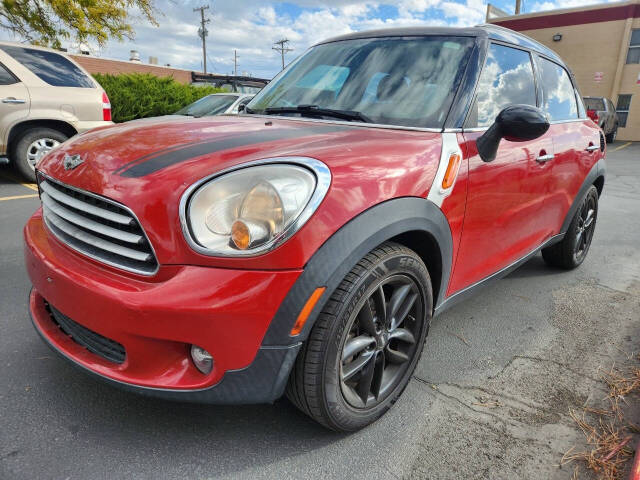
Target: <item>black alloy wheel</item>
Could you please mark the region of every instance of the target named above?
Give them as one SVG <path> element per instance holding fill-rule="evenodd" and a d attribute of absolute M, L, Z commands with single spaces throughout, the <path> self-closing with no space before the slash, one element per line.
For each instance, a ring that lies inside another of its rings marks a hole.
<path fill-rule="evenodd" d="M 596 186 L 591 186 L 582 200 L 568 228 L 562 241 L 546 248 L 542 249 L 542 256 L 546 263 L 552 266 L 567 269 L 573 269 L 580 265 L 586 257 L 590 247 L 593 237 L 597 220 L 599 195 Z"/>
<path fill-rule="evenodd" d="M 340 373 L 341 391 L 346 401 L 355 408 L 369 408 L 383 401 L 398 383 L 408 367 L 417 347 L 417 340 L 424 322 L 424 301 L 414 280 L 406 275 L 394 275 L 381 280 L 363 300 L 359 310 L 352 316 L 351 325 L 343 346 Z"/>
<path fill-rule="evenodd" d="M 574 262 L 580 264 L 588 252 L 595 229 L 595 223 L 597 212 L 597 198 L 589 194 L 585 199 L 579 210 L 578 215 L 573 250 Z"/>

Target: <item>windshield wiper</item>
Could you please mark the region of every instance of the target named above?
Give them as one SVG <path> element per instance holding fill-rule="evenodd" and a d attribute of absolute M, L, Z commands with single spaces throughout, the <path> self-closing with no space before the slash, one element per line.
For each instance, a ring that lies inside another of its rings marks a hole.
<path fill-rule="evenodd" d="M 374 123 L 366 115 L 358 111 L 341 110 L 335 109 L 323 108 L 316 105 L 297 105 L 299 106 L 275 107 L 269 107 L 264 110 L 264 114 L 298 113 L 302 115 L 319 116 L 327 116 L 352 121 L 359 121 L 367 123 Z"/>

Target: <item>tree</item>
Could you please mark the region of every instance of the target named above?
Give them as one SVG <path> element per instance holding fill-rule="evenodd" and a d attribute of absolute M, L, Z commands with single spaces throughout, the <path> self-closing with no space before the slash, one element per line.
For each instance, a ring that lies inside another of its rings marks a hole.
<path fill-rule="evenodd" d="M 130 16 L 130 11 L 134 10 L 156 26 L 154 0 L 0 0 L 0 27 L 10 31 L 34 43 L 56 47 L 61 47 L 61 40 L 75 40 L 82 44 L 92 40 L 103 46 L 111 37 L 122 41 L 125 37 L 131 39 L 134 35 L 133 27 L 128 23 Z"/>

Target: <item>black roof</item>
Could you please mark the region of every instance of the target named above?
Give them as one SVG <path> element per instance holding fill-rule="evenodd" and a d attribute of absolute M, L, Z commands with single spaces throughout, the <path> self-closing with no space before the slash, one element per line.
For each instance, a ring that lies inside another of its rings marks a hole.
<path fill-rule="evenodd" d="M 522 34 L 506 28 L 495 25 L 488 24 L 484 24 L 473 27 L 464 28 L 442 27 L 413 27 L 381 29 L 357 32 L 334 37 L 318 43 L 322 44 L 353 39 L 360 39 L 386 37 L 433 36 L 457 36 L 482 37 L 497 40 L 530 49 L 546 56 L 564 65 L 562 59 L 552 50 L 538 42 Z"/>

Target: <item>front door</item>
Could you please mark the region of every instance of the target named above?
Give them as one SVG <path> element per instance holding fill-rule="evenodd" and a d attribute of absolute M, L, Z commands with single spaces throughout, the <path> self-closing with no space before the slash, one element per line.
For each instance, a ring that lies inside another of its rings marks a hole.
<path fill-rule="evenodd" d="M 501 141 L 494 161 L 487 163 L 482 161 L 477 153 L 476 140 L 493 122 L 500 110 L 511 104 L 522 104 L 537 105 L 537 94 L 531 57 L 528 51 L 493 43 L 489 48 L 487 59 L 480 78 L 475 101 L 464 135 L 469 155 L 469 178 L 467 204 L 460 247 L 448 293 L 454 293 L 487 277 L 521 258 L 536 248 L 550 237 L 552 229 L 547 212 L 543 207 L 549 191 L 548 185 L 551 169 L 550 159 L 554 152 L 552 138 L 550 132 L 532 141 L 520 142 Z"/>

